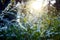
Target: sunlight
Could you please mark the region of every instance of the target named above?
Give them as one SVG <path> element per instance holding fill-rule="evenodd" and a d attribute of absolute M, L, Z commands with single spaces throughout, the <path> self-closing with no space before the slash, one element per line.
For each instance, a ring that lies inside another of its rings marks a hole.
<path fill-rule="evenodd" d="M 43 0 L 38 0 L 34 1 L 31 5 L 32 8 L 36 10 L 37 10 L 41 9 Z"/>
<path fill-rule="evenodd" d="M 48 0 L 33 0 L 31 1 L 30 2 L 30 8 L 31 8 L 37 11 L 39 10 L 39 11 L 48 4 Z"/>
<path fill-rule="evenodd" d="M 33 14 L 33 15 L 38 17 L 43 15 L 42 11 L 43 13 L 44 10 L 43 9 L 48 3 L 48 1 L 46 0 L 30 0 L 29 2 L 28 0 L 27 7 L 31 14 Z M 46 8 L 45 7 L 45 9 L 46 9 Z"/>

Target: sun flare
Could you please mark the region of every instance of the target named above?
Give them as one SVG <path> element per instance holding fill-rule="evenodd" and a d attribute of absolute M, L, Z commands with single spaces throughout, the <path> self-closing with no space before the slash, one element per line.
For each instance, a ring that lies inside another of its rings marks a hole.
<path fill-rule="evenodd" d="M 47 4 L 47 0 L 43 1 L 45 0 L 31 0 L 27 2 L 27 8 L 30 12 L 32 14 L 38 17 L 38 16 L 42 16 L 43 12 L 42 14 L 43 10 L 43 9 Z"/>
<path fill-rule="evenodd" d="M 37 10 L 41 9 L 42 5 L 42 2 L 44 1 L 37 0 L 35 1 L 31 4 L 31 6 L 32 8 L 36 10 Z"/>

